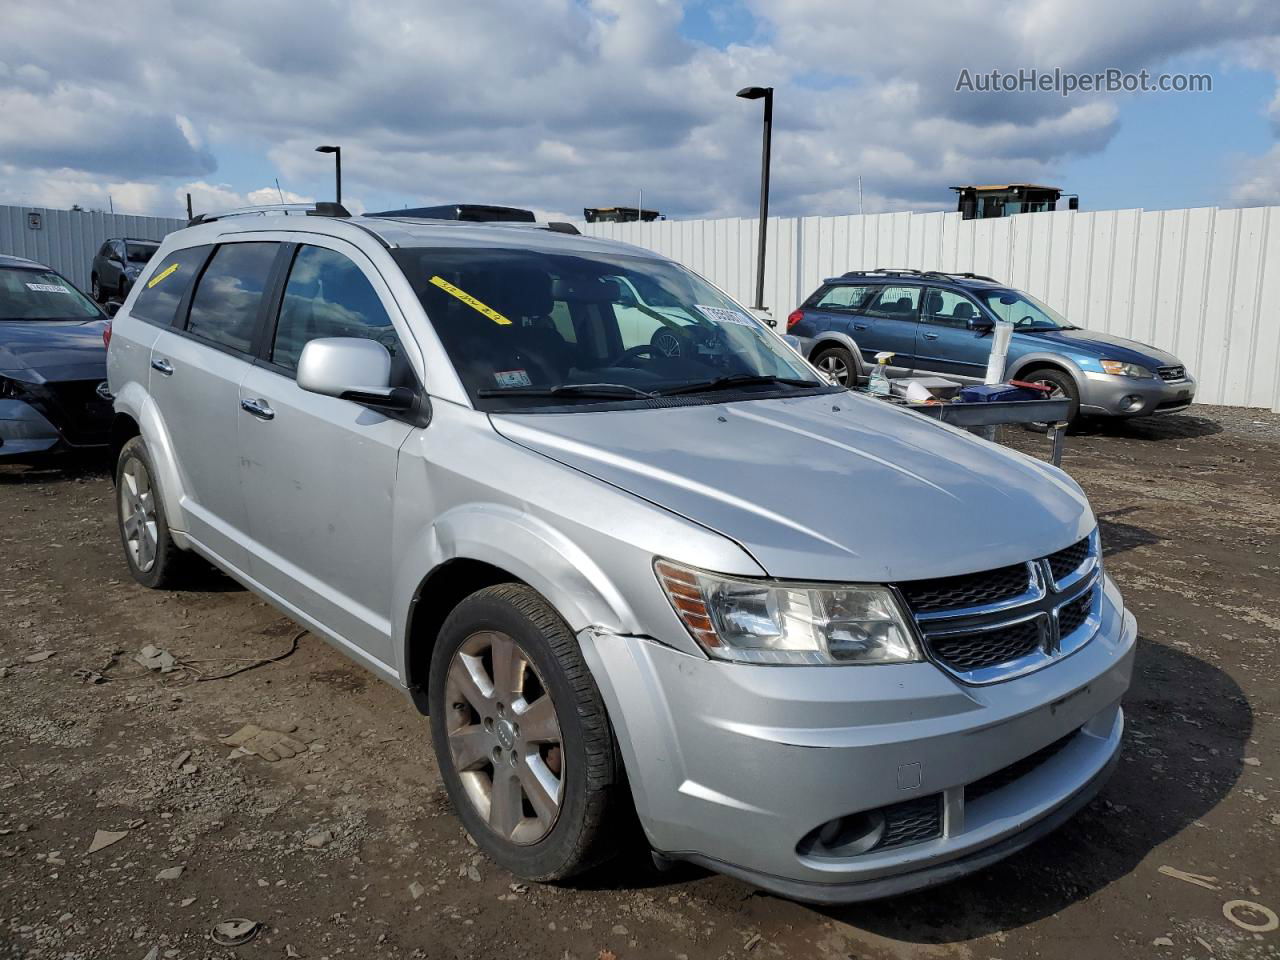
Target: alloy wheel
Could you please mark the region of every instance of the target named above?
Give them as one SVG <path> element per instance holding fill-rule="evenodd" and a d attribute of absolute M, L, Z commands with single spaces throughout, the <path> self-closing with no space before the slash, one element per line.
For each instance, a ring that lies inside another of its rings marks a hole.
<path fill-rule="evenodd" d="M 138 457 L 129 459 L 122 471 L 120 490 L 120 513 L 125 542 L 132 562 L 139 572 L 146 573 L 154 566 L 157 557 L 158 539 L 158 529 L 155 494 L 147 467 Z"/>
<path fill-rule="evenodd" d="M 101 289 L 99 281 L 97 277 L 93 277 L 91 287 L 92 297 L 95 302 L 101 302 Z"/>
<path fill-rule="evenodd" d="M 849 378 L 849 368 L 836 353 L 830 352 L 819 357 L 816 364 L 819 370 L 834 382 L 843 385 L 847 385 Z"/>
<path fill-rule="evenodd" d="M 542 840 L 554 828 L 564 796 L 564 756 L 559 719 L 549 692 L 525 651 L 510 635 L 495 631 L 480 631 L 467 638 L 453 655 L 446 680 L 447 726 L 450 759 L 458 773 L 467 797 L 491 829 L 504 839 L 524 846 Z"/>

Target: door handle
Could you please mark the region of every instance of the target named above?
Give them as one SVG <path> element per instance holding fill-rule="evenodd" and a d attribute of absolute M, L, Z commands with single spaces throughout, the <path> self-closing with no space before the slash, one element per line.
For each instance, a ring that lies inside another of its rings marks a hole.
<path fill-rule="evenodd" d="M 862 324 L 856 323 L 852 325 L 854 330 L 864 330 L 868 329 L 868 325 L 864 323 Z"/>
<path fill-rule="evenodd" d="M 151 361 L 151 367 L 166 376 L 171 376 L 175 370 L 172 365 L 167 359 L 161 358 L 153 358 Z"/>
<path fill-rule="evenodd" d="M 264 400 L 249 398 L 245 398 L 240 401 L 242 409 L 256 417 L 263 420 L 271 420 L 275 416 L 274 412 Z"/>
<path fill-rule="evenodd" d="M 935 333 L 924 333 L 923 338 L 927 340 L 934 340 L 938 339 L 939 335 Z"/>

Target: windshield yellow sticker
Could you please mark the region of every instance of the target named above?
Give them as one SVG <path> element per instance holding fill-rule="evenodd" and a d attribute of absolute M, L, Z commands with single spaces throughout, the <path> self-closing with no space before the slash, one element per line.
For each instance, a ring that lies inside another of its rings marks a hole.
<path fill-rule="evenodd" d="M 146 284 L 147 288 L 152 288 L 179 269 L 179 263 L 173 263 L 150 279 Z"/>
<path fill-rule="evenodd" d="M 513 322 L 503 315 L 466 292 L 455 286 L 437 275 L 430 278 L 430 282 L 500 325 L 509 325 Z"/>

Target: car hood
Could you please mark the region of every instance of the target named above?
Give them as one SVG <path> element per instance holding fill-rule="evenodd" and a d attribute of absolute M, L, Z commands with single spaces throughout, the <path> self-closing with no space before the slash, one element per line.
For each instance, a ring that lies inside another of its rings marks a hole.
<path fill-rule="evenodd" d="M 741 544 L 770 576 L 802 580 L 875 582 L 934 577 L 991 568 L 1047 554 L 1077 541 L 1095 525 L 1081 488 L 1065 474 L 1038 461 L 878 400 L 842 393 L 654 409 L 533 415 L 492 414 L 493 426 L 508 439 L 715 530 Z M 668 548 L 673 559 L 681 560 L 679 543 Z"/>
<path fill-rule="evenodd" d="M 1082 329 L 1015 334 L 1015 337 L 1024 338 L 1035 344 L 1051 343 L 1055 348 L 1084 353 L 1096 358 L 1139 364 L 1153 369 L 1158 366 L 1180 364 L 1179 360 L 1172 354 L 1136 341 Z"/>
<path fill-rule="evenodd" d="M 75 379 L 106 378 L 106 348 L 102 339 L 106 319 L 91 320 L 0 321 L 0 373 L 22 374 L 21 379 L 39 382 Z"/>

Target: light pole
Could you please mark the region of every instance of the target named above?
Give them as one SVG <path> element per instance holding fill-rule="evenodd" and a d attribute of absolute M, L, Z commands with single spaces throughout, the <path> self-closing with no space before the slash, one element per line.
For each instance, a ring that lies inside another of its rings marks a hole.
<path fill-rule="evenodd" d="M 316 152 L 335 155 L 335 177 L 336 181 L 335 198 L 336 203 L 341 204 L 342 194 L 341 161 L 341 147 L 336 145 L 324 145 L 316 147 Z"/>
<path fill-rule="evenodd" d="M 735 96 L 748 100 L 763 99 L 764 103 L 759 229 L 755 308 L 763 310 L 764 278 L 767 226 L 770 171 L 771 136 L 774 88 L 753 86 L 740 89 Z"/>

